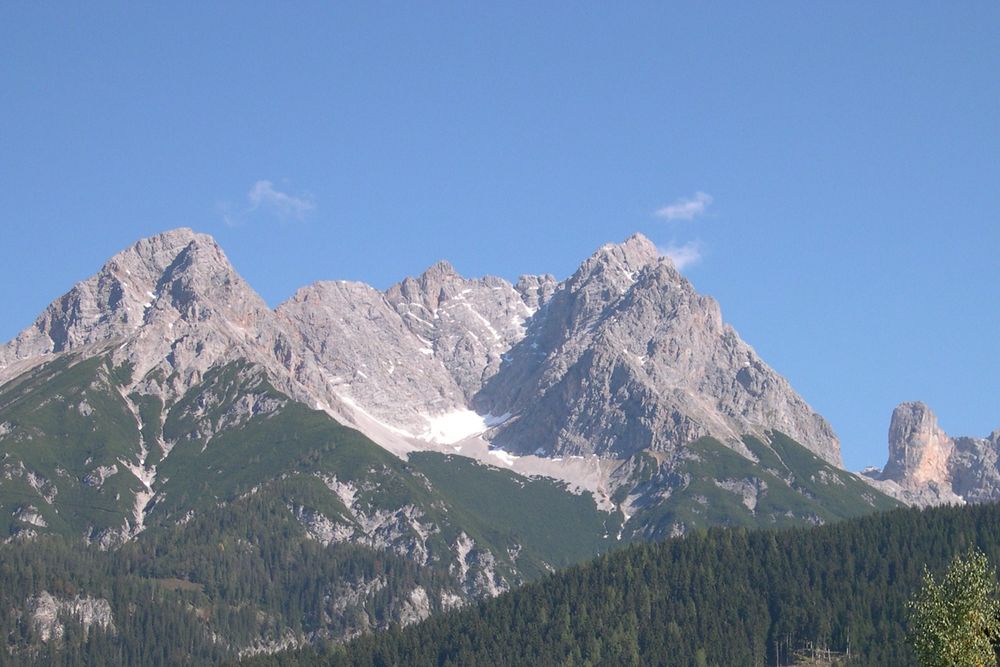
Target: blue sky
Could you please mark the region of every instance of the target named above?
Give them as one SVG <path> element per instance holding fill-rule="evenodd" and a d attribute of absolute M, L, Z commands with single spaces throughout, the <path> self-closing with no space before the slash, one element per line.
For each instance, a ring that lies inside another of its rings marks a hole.
<path fill-rule="evenodd" d="M 71 284 L 94 273 L 107 257 L 141 237 L 182 225 L 215 235 L 240 272 L 273 305 L 316 279 L 359 279 L 383 288 L 446 257 L 465 275 L 551 272 L 561 279 L 598 246 L 640 230 L 662 247 L 684 251 L 686 273 L 700 291 L 719 299 L 726 319 L 835 426 L 849 467 L 883 463 L 889 415 L 900 400 L 924 399 L 952 434 L 983 435 L 1000 426 L 998 278 L 1000 179 L 1000 4 L 988 2 L 608 3 L 246 3 L 137 3 L 6 3 L 0 6 L 0 208 L 4 262 L 0 263 L 0 339 L 10 339 Z M 665 215 L 664 208 L 687 202 L 686 216 Z"/>

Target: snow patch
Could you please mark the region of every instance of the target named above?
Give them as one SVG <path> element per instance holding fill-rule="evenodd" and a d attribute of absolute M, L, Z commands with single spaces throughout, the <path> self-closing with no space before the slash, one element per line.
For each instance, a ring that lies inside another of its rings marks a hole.
<path fill-rule="evenodd" d="M 480 435 L 491 428 L 501 424 L 511 417 L 511 412 L 496 416 L 489 414 L 481 415 L 466 408 L 461 408 L 441 415 L 433 416 L 424 415 L 423 418 L 428 421 L 428 426 L 419 437 L 423 441 L 446 445 L 452 445 L 470 437 Z"/>
<path fill-rule="evenodd" d="M 477 311 L 468 303 L 462 303 L 486 328 L 489 333 L 493 336 L 496 341 L 502 340 L 502 338 L 492 325 L 491 322 Z"/>
<path fill-rule="evenodd" d="M 429 422 L 428 428 L 419 436 L 422 440 L 450 445 L 471 436 L 480 434 L 486 431 L 489 427 L 484 417 L 471 410 L 465 409 L 460 409 L 433 417 L 427 416 L 423 417 Z"/>
<path fill-rule="evenodd" d="M 415 320 L 425 325 L 430 328 L 433 328 L 434 325 L 430 322 L 418 316 L 411 312 L 408 312 L 403 315 L 406 317 Z M 419 306 L 427 312 L 430 312 L 425 308 L 419 304 L 408 304 L 411 306 Z"/>
<path fill-rule="evenodd" d="M 514 464 L 520 457 L 511 454 L 501 449 L 490 449 L 489 454 L 501 460 L 505 464 L 512 467 Z"/>

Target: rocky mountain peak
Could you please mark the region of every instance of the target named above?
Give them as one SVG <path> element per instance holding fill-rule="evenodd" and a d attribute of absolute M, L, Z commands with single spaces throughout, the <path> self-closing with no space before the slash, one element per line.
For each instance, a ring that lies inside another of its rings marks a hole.
<path fill-rule="evenodd" d="M 522 276 L 516 286 L 498 277 L 464 278 L 444 261 L 381 292 L 361 283 L 323 282 L 301 289 L 275 312 L 240 278 L 212 238 L 183 228 L 144 239 L 113 257 L 96 276 L 84 281 L 51 306 L 33 327 L 0 351 L 0 372 L 8 359 L 75 349 L 90 343 L 104 342 L 116 365 L 130 363 L 140 391 L 167 398 L 180 395 L 218 364 L 242 359 L 267 370 L 276 388 L 362 428 L 370 422 L 393 437 L 421 437 L 440 416 L 502 416 L 509 421 L 486 434 L 493 444 L 511 452 L 628 457 L 644 449 L 670 453 L 704 435 L 712 435 L 743 452 L 742 436 L 777 430 L 791 436 L 828 461 L 840 465 L 839 446 L 831 428 L 723 322 L 717 302 L 699 294 L 647 238 L 638 234 L 596 250 L 571 277 L 559 283 L 551 276 Z M 170 387 L 160 386 L 155 378 L 170 378 Z"/>
<path fill-rule="evenodd" d="M 532 314 L 548 301 L 558 286 L 558 282 L 550 273 L 541 275 L 521 275 L 514 287 Z"/>
<path fill-rule="evenodd" d="M 130 362 L 138 377 L 157 366 L 176 373 L 178 390 L 200 377 L 200 373 L 222 358 L 251 357 L 247 350 L 263 339 L 269 347 L 277 335 L 272 322 L 273 315 L 265 303 L 235 271 L 222 250 L 210 236 L 179 228 L 140 240 L 109 259 L 95 275 L 85 279 L 55 301 L 27 329 L 0 350 L 0 380 L 25 363 L 34 364 L 52 353 L 71 352 L 90 346 L 115 345 L 114 357 L 117 363 Z"/>
<path fill-rule="evenodd" d="M 900 404 L 893 411 L 888 436 L 888 460 L 883 470 L 865 474 L 869 482 L 881 490 L 908 504 L 922 506 L 971 502 L 994 502 L 1000 499 L 1000 429 L 985 438 L 966 436 L 950 436 L 940 427 L 934 414 L 923 402 L 914 401 Z"/>
<path fill-rule="evenodd" d="M 640 233 L 634 233 L 623 242 L 618 244 L 606 244 L 597 251 L 594 256 L 616 261 L 624 266 L 634 269 L 639 268 L 654 261 L 659 258 L 660 254 L 655 245 L 646 237 Z"/>
<path fill-rule="evenodd" d="M 529 322 L 526 337 L 506 355 L 506 361 L 475 398 L 479 411 L 515 416 L 492 432 L 493 442 L 512 451 L 542 450 L 551 455 L 588 454 L 627 456 L 645 448 L 669 453 L 704 435 L 712 435 L 741 451 L 741 437 L 746 434 L 764 435 L 770 428 L 791 436 L 827 461 L 841 466 L 839 443 L 830 426 L 797 395 L 786 380 L 769 368 L 723 321 L 716 300 L 699 294 L 647 238 L 635 234 L 623 243 L 604 246 L 584 262 L 574 275 L 559 285 L 542 313 Z"/>
<path fill-rule="evenodd" d="M 431 282 L 461 277 L 450 262 L 442 259 L 436 262 L 425 270 L 421 275 L 420 279 L 425 282 Z"/>
<path fill-rule="evenodd" d="M 635 281 L 638 274 L 643 268 L 656 262 L 660 257 L 655 245 L 645 237 L 638 233 L 631 236 L 620 244 L 605 244 L 589 257 L 565 283 L 573 291 L 589 286 L 589 291 L 606 290 L 620 294 L 627 290 Z"/>
<path fill-rule="evenodd" d="M 408 303 L 417 304 L 433 316 L 442 302 L 448 298 L 450 294 L 459 290 L 457 286 L 466 281 L 455 270 L 449 262 L 441 260 L 429 267 L 417 277 L 408 277 L 399 283 L 389 288 L 386 292 L 387 298 L 392 302 L 404 301 Z"/>
<path fill-rule="evenodd" d="M 894 481 L 904 487 L 917 487 L 932 483 L 943 485 L 947 483 L 949 478 L 948 463 L 954 448 L 954 442 L 938 425 L 936 417 L 926 404 L 918 401 L 901 403 L 894 409 L 888 434 L 889 457 L 880 479 Z"/>

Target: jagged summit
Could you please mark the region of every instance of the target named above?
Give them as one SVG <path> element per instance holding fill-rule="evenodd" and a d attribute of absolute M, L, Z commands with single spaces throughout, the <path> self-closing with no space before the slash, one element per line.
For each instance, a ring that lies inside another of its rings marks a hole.
<path fill-rule="evenodd" d="M 454 267 L 449 261 L 442 259 L 429 266 L 420 276 L 421 281 L 431 282 L 437 280 L 452 278 L 459 278 L 461 277 Z"/>
<path fill-rule="evenodd" d="M 621 244 L 607 244 L 602 246 L 583 262 L 574 274 L 564 282 L 575 290 L 587 285 L 586 291 L 595 292 L 597 296 L 604 290 L 622 293 L 634 283 L 638 274 L 646 267 L 659 261 L 661 257 L 655 245 L 645 237 L 638 233 L 631 236 Z"/>
<path fill-rule="evenodd" d="M 762 435 L 773 429 L 790 435 L 827 461 L 841 466 L 839 443 L 828 423 L 811 409 L 723 320 L 716 300 L 699 294 L 647 238 L 636 234 L 621 244 L 604 245 L 553 292 L 543 318 L 529 321 L 526 338 L 513 348 L 499 371 L 476 397 L 479 411 L 515 416 L 495 430 L 492 441 L 506 448 L 530 452 L 539 447 L 548 454 L 627 456 L 646 449 L 670 453 L 702 436 L 711 435 L 741 450 L 741 436 L 751 433 Z"/>
<path fill-rule="evenodd" d="M 131 363 L 138 379 L 159 367 L 174 385 L 172 391 L 182 391 L 200 378 L 203 372 L 226 359 L 247 358 L 259 363 L 274 356 L 262 353 L 262 349 L 275 346 L 279 335 L 272 313 L 260 296 L 238 275 L 213 237 L 182 227 L 141 240 L 113 256 L 95 275 L 79 283 L 51 304 L 32 325 L 0 350 L 0 381 L 53 354 L 113 346 L 112 356 L 116 364 Z"/>
<path fill-rule="evenodd" d="M 971 502 L 990 502 L 1000 500 L 1000 430 L 996 430 L 987 437 L 950 436 L 938 425 L 937 418 L 927 405 L 919 401 L 900 403 L 893 411 L 888 434 L 888 460 L 881 473 L 876 475 L 873 482 L 878 488 L 910 504 L 923 505 Z"/>
<path fill-rule="evenodd" d="M 505 450 L 558 457 L 565 454 L 624 458 L 644 449 L 672 452 L 701 436 L 711 435 L 743 452 L 742 436 L 780 429 L 828 461 L 840 466 L 839 444 L 831 428 L 723 322 L 718 303 L 700 294 L 641 233 L 598 249 L 561 283 L 550 276 L 523 276 L 515 286 L 498 277 L 464 278 L 445 260 L 381 292 L 359 282 L 319 282 L 301 289 L 273 312 L 237 273 L 212 237 L 182 227 L 142 240 L 113 257 L 100 271 L 52 304 L 35 324 L 0 351 L 0 365 L 102 343 L 116 345 L 115 361 L 134 365 L 139 378 L 160 367 L 179 393 L 212 367 L 227 360 L 244 359 L 263 367 L 280 389 L 357 427 L 420 447 L 426 438 L 434 440 L 442 419 L 461 421 L 460 435 L 480 433 Z M 477 415 L 503 416 L 486 424 Z"/>
<path fill-rule="evenodd" d="M 392 623 L 405 624 L 593 555 L 620 541 L 657 539 L 712 525 L 803 526 L 890 507 L 895 503 L 840 469 L 836 439 L 825 422 L 724 323 L 717 302 L 701 294 L 641 235 L 597 250 L 568 280 L 523 275 L 514 285 L 498 277 L 465 278 L 443 261 L 383 292 L 360 282 L 322 281 L 307 285 L 272 311 L 238 274 L 211 237 L 180 229 L 138 241 L 50 305 L 33 326 L 0 350 L 0 403 L 0 516 L 6 517 L 7 539 L 28 540 L 50 533 L 112 549 L 145 533 L 158 542 L 229 554 L 203 564 L 210 569 L 244 559 L 246 521 L 261 523 L 252 545 L 270 538 L 329 574 L 316 598 L 314 636 L 337 640 Z M 246 608 L 269 638 L 280 630 L 252 592 Z M 258 650 L 210 628 L 209 644 Z M 339 574 L 319 560 L 327 555 L 359 565 Z"/>
<path fill-rule="evenodd" d="M 82 424 L 83 441 L 59 442 L 73 458 L 74 473 L 51 456 L 41 464 L 28 453 L 3 468 L 40 494 L 32 508 L 50 507 L 54 488 L 77 488 L 88 498 L 114 497 L 118 512 L 105 521 L 86 517 L 88 538 L 108 545 L 131 538 L 154 523 L 180 520 L 187 497 L 186 475 L 202 479 L 198 493 L 213 493 L 214 481 L 266 463 L 291 447 L 299 452 L 287 461 L 296 476 L 332 449 L 303 432 L 300 440 L 283 440 L 285 427 L 264 428 L 289 410 L 296 424 L 338 423 L 353 428 L 415 467 L 432 453 L 471 458 L 521 475 L 556 478 L 561 488 L 590 493 L 599 509 L 612 513 L 603 530 L 620 539 L 662 537 L 718 521 L 748 524 L 829 520 L 846 510 L 830 494 L 851 496 L 849 514 L 892 503 L 840 470 L 839 444 L 829 425 L 723 321 L 718 302 L 703 296 L 641 235 L 598 249 L 565 281 L 548 275 L 522 276 L 515 285 L 498 277 L 465 278 L 443 262 L 382 292 L 361 282 L 321 281 L 302 288 L 272 311 L 239 275 L 211 237 L 182 228 L 138 241 L 52 304 L 33 326 L 0 350 L 0 394 L 0 442 L 26 442 L 40 431 L 21 414 L 5 413 L 4 390 L 37 386 L 39 404 L 56 406 Z M 345 533 L 310 512 L 295 514 L 327 542 Z M 350 509 L 358 497 L 343 486 L 340 469 L 319 480 Z M 449 537 L 467 568 L 468 539 Z M 62 372 L 79 382 L 71 393 L 62 390 Z M 34 514 L 22 507 L 17 520 L 30 523 Z M 95 414 L 106 431 L 91 430 Z M 447 460 L 458 469 L 470 463 Z"/>
<path fill-rule="evenodd" d="M 141 240 L 110 258 L 97 274 L 79 283 L 49 306 L 32 325 L 0 351 L 0 364 L 7 365 L 19 360 L 55 352 L 69 351 L 88 345 L 112 340 L 133 333 L 156 314 L 155 304 L 162 296 L 177 303 L 185 298 L 199 296 L 207 285 L 196 284 L 196 274 L 211 276 L 210 281 L 224 282 L 227 275 L 235 275 L 222 251 L 210 236 L 195 233 L 188 228 L 180 228 Z"/>
<path fill-rule="evenodd" d="M 612 243 L 604 245 L 595 252 L 594 257 L 611 258 L 623 264 L 634 268 L 643 266 L 657 260 L 661 256 L 655 244 L 642 234 L 636 232 L 620 243 L 616 244 Z"/>
<path fill-rule="evenodd" d="M 881 475 L 881 479 L 894 481 L 909 489 L 930 483 L 945 484 L 948 480 L 947 463 L 955 444 L 938 425 L 936 416 L 924 402 L 903 402 L 893 410 L 888 436 L 889 457 Z"/>
<path fill-rule="evenodd" d="M 136 247 L 150 244 L 163 243 L 177 245 L 195 240 L 199 240 L 204 241 L 210 244 L 215 244 L 214 238 L 207 234 L 195 232 L 191 227 L 181 227 L 174 228 L 139 240 L 135 243 Z"/>

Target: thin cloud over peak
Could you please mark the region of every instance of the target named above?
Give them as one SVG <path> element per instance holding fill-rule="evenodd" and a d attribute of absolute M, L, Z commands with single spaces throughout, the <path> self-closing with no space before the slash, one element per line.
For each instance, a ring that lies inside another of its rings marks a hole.
<path fill-rule="evenodd" d="M 693 196 L 685 198 L 681 198 L 668 205 L 662 207 L 656 210 L 655 216 L 668 221 L 679 220 L 691 220 L 704 214 L 709 205 L 714 201 L 711 195 L 701 191 L 697 191 Z"/>
<path fill-rule="evenodd" d="M 678 271 L 681 271 L 700 262 L 702 258 L 702 246 L 701 242 L 696 240 L 679 245 L 672 243 L 665 247 L 659 247 L 658 249 L 661 255 L 668 257 L 673 263 Z"/>
<path fill-rule="evenodd" d="M 275 189 L 274 184 L 268 180 L 258 180 L 254 184 L 247 195 L 251 210 L 268 209 L 283 218 L 293 218 L 300 219 L 315 208 L 315 204 L 309 196 L 302 197 L 294 196 Z"/>
<path fill-rule="evenodd" d="M 276 189 L 273 182 L 265 179 L 255 181 L 246 196 L 246 206 L 235 209 L 227 202 L 222 202 L 219 206 L 226 224 L 230 226 L 237 226 L 241 224 L 248 218 L 255 215 L 268 216 L 283 221 L 304 219 L 306 215 L 316 209 L 315 200 L 309 195 L 293 195 Z"/>

